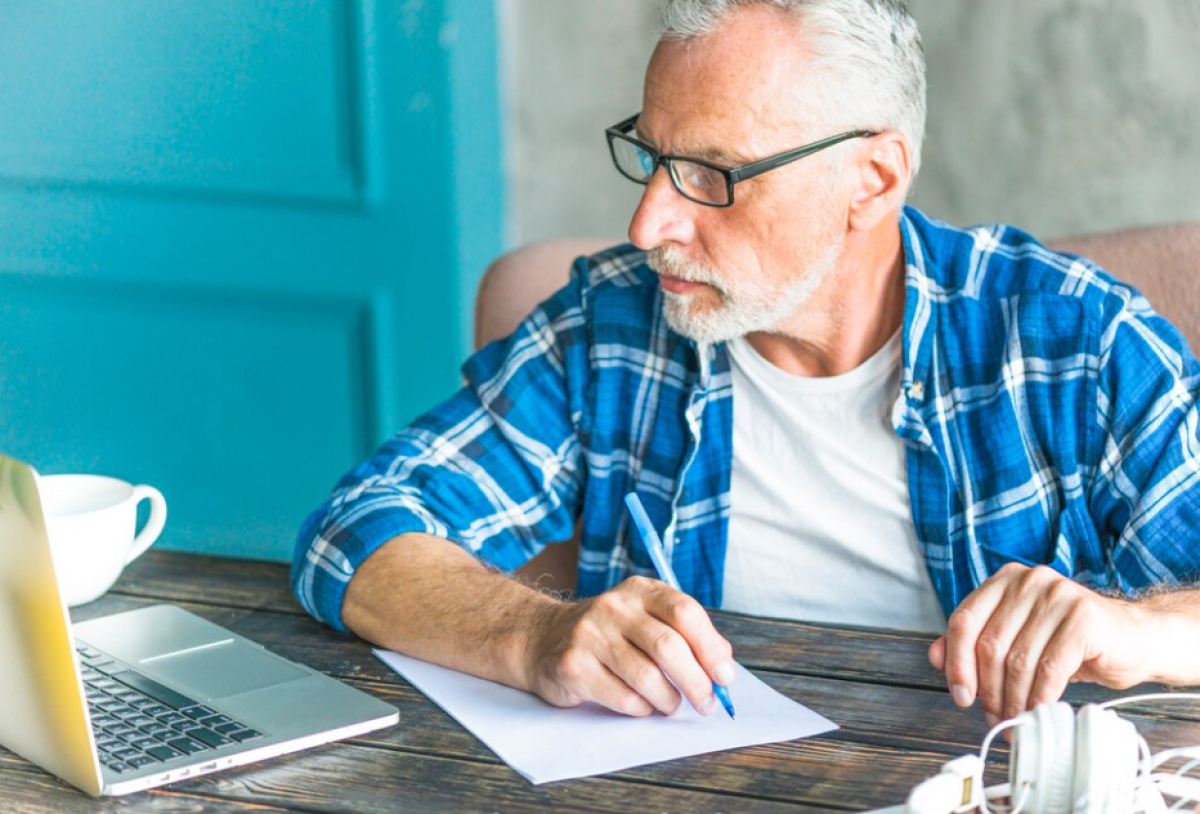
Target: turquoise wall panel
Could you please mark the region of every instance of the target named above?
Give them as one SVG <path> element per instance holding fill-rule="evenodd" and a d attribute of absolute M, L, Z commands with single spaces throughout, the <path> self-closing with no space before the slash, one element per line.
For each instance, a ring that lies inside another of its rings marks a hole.
<path fill-rule="evenodd" d="M 474 287 L 483 266 L 500 248 L 502 199 L 494 10 L 488 2 L 314 2 L 260 5 L 224 0 L 80 4 L 19 0 L 0 5 L 0 74 L 12 80 L 0 84 L 0 352 L 0 448 L 50 472 L 104 472 L 159 486 L 172 506 L 163 546 L 286 559 L 298 524 L 343 472 L 387 435 L 458 386 Z"/>

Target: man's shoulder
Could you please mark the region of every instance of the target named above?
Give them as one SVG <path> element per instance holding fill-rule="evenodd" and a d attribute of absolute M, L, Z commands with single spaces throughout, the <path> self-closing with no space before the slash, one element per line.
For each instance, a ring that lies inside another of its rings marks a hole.
<path fill-rule="evenodd" d="M 644 330 L 652 328 L 658 321 L 652 317 L 660 307 L 659 298 L 660 294 L 656 276 L 646 263 L 646 252 L 630 244 L 621 244 L 578 259 L 572 270 L 572 284 L 576 286 L 584 312 L 594 330 L 613 324 L 624 327 L 639 326 Z"/>
<path fill-rule="evenodd" d="M 910 280 L 915 278 L 935 291 L 945 300 L 966 300 L 987 307 L 998 307 L 1014 298 L 1031 299 L 1061 298 L 1087 310 L 1099 313 L 1128 303 L 1139 296 L 1135 290 L 1089 259 L 1049 247 L 1023 229 L 1000 223 L 983 224 L 969 227 L 956 227 L 908 207 L 905 212 L 905 234 Z"/>

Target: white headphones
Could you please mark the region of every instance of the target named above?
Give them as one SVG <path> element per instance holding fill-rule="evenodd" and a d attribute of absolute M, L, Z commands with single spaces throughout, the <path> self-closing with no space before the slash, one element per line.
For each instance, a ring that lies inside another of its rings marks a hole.
<path fill-rule="evenodd" d="M 939 774 L 914 787 L 905 806 L 882 810 L 915 814 L 957 814 L 979 808 L 984 813 L 1039 814 L 1166 814 L 1164 795 L 1174 798 L 1172 810 L 1179 810 L 1188 802 L 1200 800 L 1200 780 L 1187 774 L 1200 766 L 1200 746 L 1172 749 L 1152 755 L 1147 744 L 1130 721 L 1120 718 L 1110 707 L 1141 701 L 1165 699 L 1200 699 L 1200 694 L 1177 693 L 1134 696 L 1097 705 L 1084 705 L 1076 714 L 1066 702 L 1043 704 L 993 728 L 985 738 L 979 755 L 968 755 L 947 763 Z M 989 747 L 999 732 L 1014 730 L 1009 762 L 1009 783 L 984 789 L 983 772 Z M 1182 762 L 1173 772 L 1165 770 L 1167 763 Z M 995 803 L 1001 798 L 1011 798 L 1010 804 Z"/>

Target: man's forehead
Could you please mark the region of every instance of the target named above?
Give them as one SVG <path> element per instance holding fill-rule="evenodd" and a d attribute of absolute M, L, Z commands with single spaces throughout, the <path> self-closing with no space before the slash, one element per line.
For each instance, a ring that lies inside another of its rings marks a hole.
<path fill-rule="evenodd" d="M 778 52 L 780 42 L 733 41 L 737 31 L 724 30 L 690 41 L 660 43 L 647 69 L 642 114 L 637 129 L 660 150 L 714 158 L 723 156 L 701 154 L 705 151 L 720 151 L 728 158 L 749 158 L 763 154 L 760 146 L 793 139 L 811 123 L 813 105 L 806 102 L 805 88 L 813 85 L 804 74 L 808 59 L 793 36 L 786 44 L 786 53 L 774 55 L 755 50 L 756 44 Z"/>

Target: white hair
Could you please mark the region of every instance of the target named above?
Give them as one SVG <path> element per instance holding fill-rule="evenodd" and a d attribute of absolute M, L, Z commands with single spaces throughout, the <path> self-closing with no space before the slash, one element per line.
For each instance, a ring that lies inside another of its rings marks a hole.
<path fill-rule="evenodd" d="M 911 144 L 913 177 L 919 168 L 926 113 L 926 73 L 924 53 L 918 29 L 903 0 L 669 0 L 663 12 L 663 39 L 684 40 L 702 37 L 715 31 L 730 13 L 742 7 L 761 6 L 773 7 L 793 16 L 814 53 L 818 69 L 833 81 L 821 84 L 817 102 L 829 124 L 847 129 L 895 130 L 903 134 Z"/>

